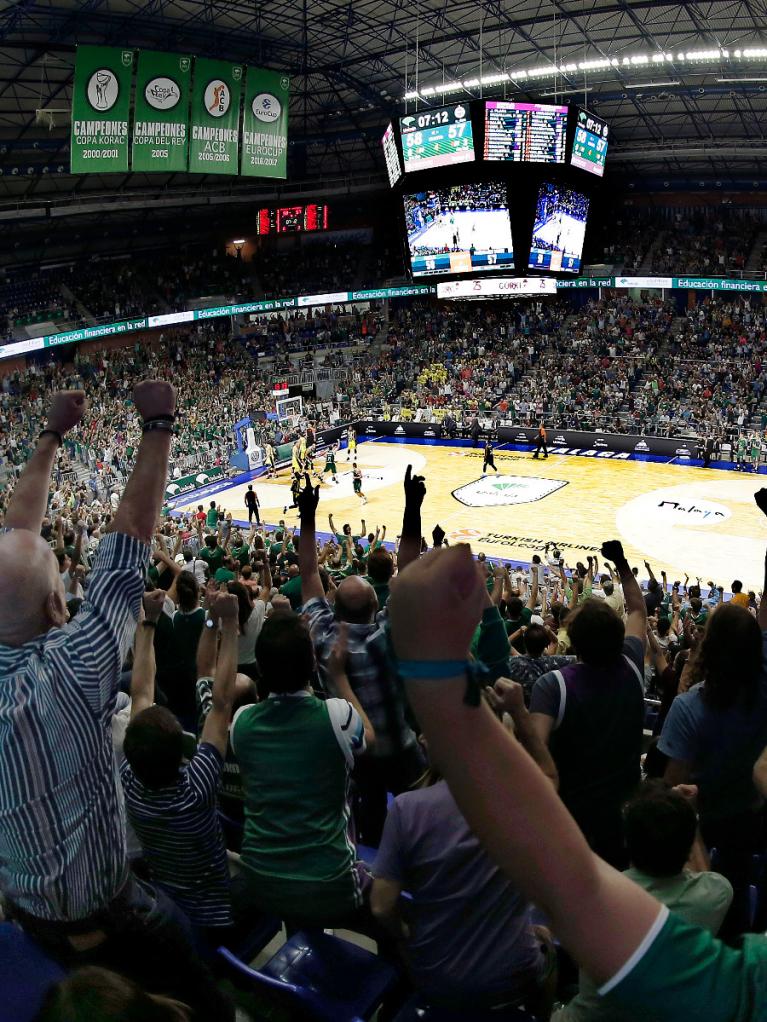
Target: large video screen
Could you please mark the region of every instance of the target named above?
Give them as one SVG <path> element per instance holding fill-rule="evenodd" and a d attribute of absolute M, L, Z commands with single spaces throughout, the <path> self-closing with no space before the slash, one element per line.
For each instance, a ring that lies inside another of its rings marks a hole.
<path fill-rule="evenodd" d="M 609 127 L 604 121 L 585 110 L 580 109 L 578 113 L 578 118 L 573 140 L 571 155 L 571 165 L 601 177 L 604 173 L 608 144 Z"/>
<path fill-rule="evenodd" d="M 475 157 L 470 111 L 467 105 L 461 103 L 451 106 L 429 110 L 400 118 L 400 129 L 402 140 L 404 167 L 406 172 L 430 169 L 474 161 Z"/>
<path fill-rule="evenodd" d="M 542 184 L 538 196 L 528 268 L 553 271 L 563 271 L 577 273 L 580 269 L 589 205 L 589 197 L 582 193 L 556 184 Z"/>
<path fill-rule="evenodd" d="M 403 196 L 411 266 L 414 277 L 514 268 L 511 228 L 505 183 L 475 183 L 429 190 Z"/>
<path fill-rule="evenodd" d="M 485 103 L 485 128 L 484 157 L 488 160 L 558 164 L 565 162 L 565 146 L 567 122 L 567 106 L 517 102 L 489 101 Z"/>
<path fill-rule="evenodd" d="M 383 136 L 382 141 L 382 145 L 390 187 L 394 186 L 402 176 L 403 172 L 394 134 L 393 124 L 389 123 Z"/>

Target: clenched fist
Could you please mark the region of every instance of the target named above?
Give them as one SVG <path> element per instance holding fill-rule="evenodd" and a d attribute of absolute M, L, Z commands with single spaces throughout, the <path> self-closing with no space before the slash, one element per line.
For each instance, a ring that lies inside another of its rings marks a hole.
<path fill-rule="evenodd" d="M 176 395 L 174 387 L 165 381 L 149 379 L 138 383 L 134 390 L 134 402 L 141 417 L 144 421 L 160 416 L 171 415 L 175 414 L 176 400 Z"/>
<path fill-rule="evenodd" d="M 52 399 L 47 422 L 47 428 L 55 431 L 63 436 L 81 421 L 87 408 L 87 403 L 84 390 L 69 390 L 55 392 Z"/>

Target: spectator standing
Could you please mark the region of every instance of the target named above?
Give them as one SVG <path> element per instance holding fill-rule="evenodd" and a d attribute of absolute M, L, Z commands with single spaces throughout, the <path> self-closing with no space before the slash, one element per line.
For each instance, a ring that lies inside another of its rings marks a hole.
<path fill-rule="evenodd" d="M 10 499 L 0 542 L 0 571 L 5 582 L 0 598 L 0 676 L 14 683 L 0 686 L 0 809 L 0 883 L 8 898 L 10 913 L 50 955 L 70 968 L 88 962 L 111 966 L 133 977 L 153 991 L 183 997 L 201 1020 L 214 1015 L 230 1020 L 234 1013 L 193 951 L 186 920 L 159 891 L 134 879 L 127 868 L 124 809 L 114 765 L 111 728 L 122 666 L 135 631 L 151 540 L 164 493 L 175 403 L 173 387 L 157 380 L 137 385 L 133 398 L 144 425 L 134 468 L 108 534 L 100 544 L 89 582 L 88 597 L 71 624 L 66 624 L 63 591 L 55 558 L 39 533 L 46 507 L 51 467 L 62 436 L 82 419 L 86 402 L 81 390 L 54 394 L 47 426 Z"/>
<path fill-rule="evenodd" d="M 643 677 L 647 619 L 644 599 L 619 542 L 602 551 L 615 565 L 621 581 L 628 611 L 626 625 L 604 601 L 586 599 L 568 618 L 568 635 L 579 662 L 542 676 L 534 685 L 531 700 L 532 719 L 542 739 L 550 744 L 559 775 L 559 794 L 595 851 L 612 864 L 623 865 L 621 806 L 638 783 L 644 715 Z"/>

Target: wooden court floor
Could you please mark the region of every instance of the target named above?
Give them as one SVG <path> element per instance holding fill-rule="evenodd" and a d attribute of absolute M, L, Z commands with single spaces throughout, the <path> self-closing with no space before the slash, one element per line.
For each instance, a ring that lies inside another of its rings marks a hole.
<path fill-rule="evenodd" d="M 423 508 L 423 525 L 427 538 L 437 522 L 454 542 L 469 542 L 475 552 L 524 563 L 548 541 L 558 544 L 569 566 L 597 550 L 604 539 L 621 538 L 631 562 L 645 577 L 643 562 L 647 558 L 657 574 L 665 567 L 670 580 L 701 577 L 728 588 L 735 577 L 757 592 L 762 588 L 767 522 L 753 503 L 753 493 L 765 483 L 765 477 L 713 469 L 592 457 L 554 455 L 537 462 L 530 454 L 496 450 L 497 472 L 482 478 L 482 452 L 471 448 L 367 441 L 358 448 L 358 462 L 364 473 L 363 489 L 369 501 L 365 507 L 352 491 L 351 467 L 343 450 L 338 456 L 339 484 L 328 481 L 321 490 L 317 529 L 327 531 L 327 514 L 332 511 L 336 528 L 349 521 L 356 535 L 363 516 L 370 531 L 385 523 L 390 541 L 400 532 L 404 497 L 402 481 L 407 464 L 426 477 L 427 493 Z M 295 510 L 283 515 L 283 506 L 290 502 L 289 473 L 285 472 L 275 481 L 255 481 L 265 523 L 276 525 L 283 516 L 290 526 L 299 523 Z M 215 499 L 237 519 L 246 519 L 243 484 L 218 494 Z"/>

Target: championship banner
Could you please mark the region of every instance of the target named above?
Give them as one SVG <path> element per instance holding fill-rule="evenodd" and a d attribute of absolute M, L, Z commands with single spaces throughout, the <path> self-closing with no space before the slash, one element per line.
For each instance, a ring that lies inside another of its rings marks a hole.
<path fill-rule="evenodd" d="M 136 84 L 131 166 L 133 171 L 164 172 L 186 172 L 188 156 L 188 129 L 192 58 L 183 55 L 143 51 L 139 53 Z"/>
<path fill-rule="evenodd" d="M 286 179 L 287 175 L 286 166 L 290 78 L 286 75 L 278 72 L 249 67 L 247 71 L 243 125 L 243 141 L 241 159 L 241 175 L 254 176 Z"/>
<path fill-rule="evenodd" d="M 191 126 L 191 141 L 189 155 L 189 171 L 208 174 L 238 174 L 239 120 L 243 66 L 202 58 L 195 60 L 194 86 L 192 93 Z"/>
<path fill-rule="evenodd" d="M 70 173 L 128 172 L 128 126 L 132 75 L 134 56 L 134 50 L 92 46 L 78 46 L 76 54 L 72 109 L 70 156 Z"/>

